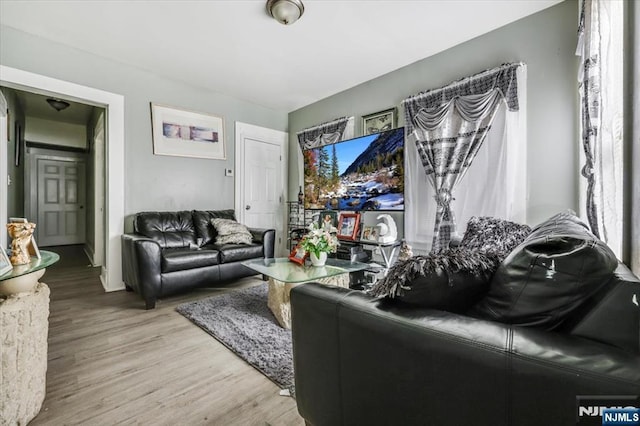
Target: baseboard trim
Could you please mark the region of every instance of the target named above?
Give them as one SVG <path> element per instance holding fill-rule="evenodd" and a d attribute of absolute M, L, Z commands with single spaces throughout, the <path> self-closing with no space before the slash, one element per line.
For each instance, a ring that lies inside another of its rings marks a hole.
<path fill-rule="evenodd" d="M 92 267 L 100 266 L 101 265 L 96 265 L 94 259 L 94 253 L 90 246 L 89 246 L 85 244 L 83 247 L 84 252 L 88 258 L 90 262 Z"/>
<path fill-rule="evenodd" d="M 102 285 L 104 290 L 106 293 L 125 290 L 125 287 L 124 282 L 120 281 L 118 286 L 114 288 L 110 288 L 105 284 L 108 282 L 107 275 L 107 271 L 103 266 L 101 269 L 100 281 Z"/>

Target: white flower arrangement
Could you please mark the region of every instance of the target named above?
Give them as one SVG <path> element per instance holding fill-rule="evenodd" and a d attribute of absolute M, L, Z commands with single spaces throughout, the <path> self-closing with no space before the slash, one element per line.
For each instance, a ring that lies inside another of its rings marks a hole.
<path fill-rule="evenodd" d="M 318 258 L 322 252 L 331 253 L 335 253 L 339 244 L 337 237 L 337 229 L 332 226 L 328 229 L 319 228 L 314 222 L 308 227 L 309 231 L 303 238 L 301 242 L 301 247 L 310 253 L 312 253 Z"/>

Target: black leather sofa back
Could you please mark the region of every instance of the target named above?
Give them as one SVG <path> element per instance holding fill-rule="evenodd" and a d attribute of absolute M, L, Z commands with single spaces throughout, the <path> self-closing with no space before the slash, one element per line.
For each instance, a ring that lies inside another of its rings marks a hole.
<path fill-rule="evenodd" d="M 624 264 L 620 264 L 605 287 L 597 293 L 573 313 L 567 322 L 563 324 L 560 330 L 578 336 L 601 342 L 624 349 L 634 353 L 640 353 L 640 281 Z"/>
<path fill-rule="evenodd" d="M 134 232 L 141 235 L 152 239 L 160 244 L 161 248 L 175 248 L 188 247 L 192 244 L 196 244 L 196 231 L 194 225 L 191 211 L 181 211 L 177 212 L 146 212 L 138 213 L 134 219 Z"/>
<path fill-rule="evenodd" d="M 501 425 L 528 426 L 577 424 L 576 396 L 592 395 L 640 395 L 640 354 L 572 335 L 476 319 L 458 314 L 377 300 L 357 291 L 308 283 L 296 287 L 291 290 L 292 324 L 297 407 L 303 418 L 313 426 L 364 425 Z"/>

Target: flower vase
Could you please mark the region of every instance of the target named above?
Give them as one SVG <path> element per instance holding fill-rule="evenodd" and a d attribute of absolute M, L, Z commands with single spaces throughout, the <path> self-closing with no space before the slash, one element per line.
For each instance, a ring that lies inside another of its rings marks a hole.
<path fill-rule="evenodd" d="M 318 257 L 312 252 L 311 251 L 310 256 L 311 262 L 313 266 L 324 266 L 326 262 L 327 258 L 327 253 L 325 252 L 321 252 Z"/>

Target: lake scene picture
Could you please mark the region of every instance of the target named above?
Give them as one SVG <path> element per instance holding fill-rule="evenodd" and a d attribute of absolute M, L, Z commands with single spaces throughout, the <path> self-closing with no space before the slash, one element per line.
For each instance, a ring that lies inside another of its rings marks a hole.
<path fill-rule="evenodd" d="M 341 210 L 348 211 L 373 210 L 404 210 L 404 127 L 369 135 L 316 148 L 303 151 L 304 165 L 305 209 Z"/>

